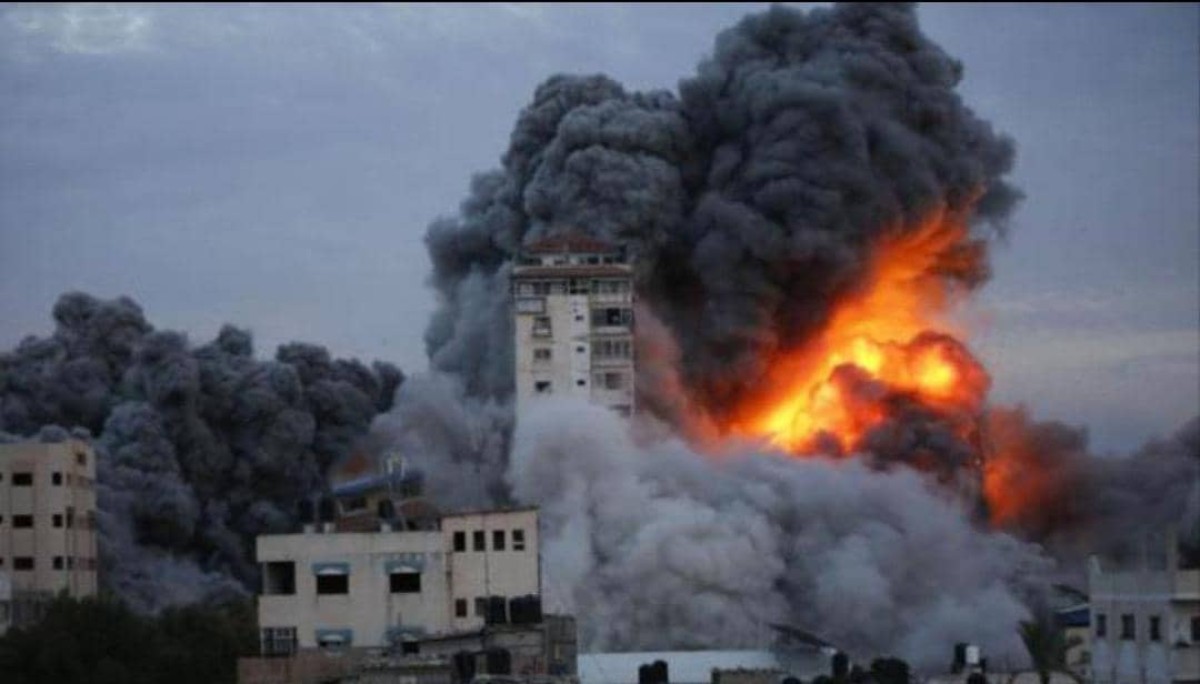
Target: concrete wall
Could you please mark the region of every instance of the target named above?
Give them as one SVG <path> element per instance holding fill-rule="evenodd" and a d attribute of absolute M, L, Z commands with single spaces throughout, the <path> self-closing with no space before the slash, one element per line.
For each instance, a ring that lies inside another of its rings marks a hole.
<path fill-rule="evenodd" d="M 94 595 L 97 589 L 95 458 L 91 448 L 82 441 L 71 440 L 60 443 L 21 443 L 0 445 L 0 570 L 9 573 L 14 591 L 56 593 L 64 590 L 76 597 Z M 32 527 L 15 527 L 16 516 L 32 516 Z M 14 482 L 16 477 L 32 476 L 32 485 L 19 485 Z M 26 563 L 32 558 L 32 570 L 17 566 Z"/>
<path fill-rule="evenodd" d="M 449 577 L 452 616 L 451 625 L 454 630 L 476 629 L 484 624 L 483 616 L 476 612 L 476 599 L 494 596 L 509 598 L 534 594 L 540 595 L 540 578 L 538 514 L 535 508 L 515 511 L 461 514 L 442 517 L 441 524 L 449 560 Z M 456 532 L 462 532 L 467 544 L 465 551 L 456 552 L 453 545 Z M 514 544 L 514 530 L 524 533 L 524 549 L 519 551 Z M 466 601 L 467 615 L 463 617 L 454 612 L 456 601 Z M 476 532 L 483 532 L 484 549 L 476 550 Z M 495 545 L 497 532 L 504 535 L 504 549 L 498 549 Z"/>
<path fill-rule="evenodd" d="M 1090 644 L 1093 681 L 1097 684 L 1166 684 L 1170 682 L 1200 682 L 1200 644 L 1194 643 L 1190 633 L 1191 620 L 1200 614 L 1200 571 L 1176 568 L 1177 558 L 1174 553 L 1168 553 L 1166 566 L 1143 562 L 1115 568 L 1099 559 L 1091 559 L 1088 576 L 1091 614 Z M 1125 620 L 1132 620 L 1133 631 L 1131 635 L 1123 630 Z M 1158 620 L 1158 635 L 1151 634 L 1151 620 Z M 1100 633 L 1102 620 L 1104 633 Z"/>
<path fill-rule="evenodd" d="M 483 616 L 475 614 L 476 599 L 492 596 L 513 597 L 540 593 L 538 515 L 536 509 L 460 514 L 442 517 L 440 530 L 348 533 L 311 533 L 261 536 L 257 541 L 257 560 L 265 569 L 269 563 L 293 563 L 294 594 L 273 594 L 270 582 L 264 581 L 263 594 L 258 597 L 259 629 L 295 628 L 298 648 L 317 648 L 322 636 L 349 637 L 348 647 L 387 647 L 394 636 L 412 637 L 476 628 L 483 625 Z M 391 574 L 419 569 L 420 589 L 419 593 L 392 593 L 390 585 Z M 321 575 L 347 576 L 346 594 L 318 594 L 317 587 Z M 513 532 L 519 529 L 524 535 L 523 549 L 515 548 Z M 464 551 L 455 551 L 455 533 L 462 533 L 466 546 Z M 466 616 L 456 616 L 456 601 L 465 601 Z M 476 551 L 475 533 L 483 533 L 483 548 Z M 497 533 L 502 533 L 504 549 L 497 548 Z"/>
<path fill-rule="evenodd" d="M 449 628 L 449 602 L 446 555 L 441 534 L 436 532 L 320 533 L 263 536 L 257 539 L 257 556 L 259 563 L 293 561 L 295 570 L 295 593 L 291 595 L 259 595 L 258 600 L 259 628 L 296 627 L 299 648 L 312 648 L 318 646 L 318 636 L 330 630 L 350 630 L 351 646 L 387 646 L 391 629 L 410 628 L 415 631 L 442 631 Z M 390 574 L 408 567 L 420 567 L 421 589 L 420 593 L 391 593 Z M 343 566 L 348 572 L 348 594 L 321 595 L 316 592 L 318 574 L 339 574 Z"/>

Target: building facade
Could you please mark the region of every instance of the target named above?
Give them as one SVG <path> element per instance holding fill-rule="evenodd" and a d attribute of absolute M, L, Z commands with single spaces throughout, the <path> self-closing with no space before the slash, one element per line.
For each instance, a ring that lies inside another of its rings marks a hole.
<path fill-rule="evenodd" d="M 0 572 L 5 572 L 10 580 L 13 598 L 13 622 L 23 623 L 22 607 L 27 601 L 51 597 L 64 591 L 72 597 L 90 596 L 97 592 L 95 455 L 87 444 L 77 439 L 57 443 L 32 443 L 0 444 Z"/>
<path fill-rule="evenodd" d="M 629 416 L 634 409 L 635 354 L 633 340 L 635 299 L 632 267 L 619 247 L 577 234 L 549 237 L 529 245 L 512 271 L 512 290 L 514 311 L 516 392 L 518 408 L 537 398 L 569 396 L 581 398 Z"/>
<path fill-rule="evenodd" d="M 299 534 L 261 536 L 257 540 L 257 559 L 262 568 L 263 586 L 257 603 L 260 633 L 264 655 L 285 655 L 300 649 L 387 648 L 433 635 L 481 628 L 489 612 L 506 611 L 510 599 L 540 594 L 537 509 L 519 509 L 444 515 L 434 529 L 339 532 L 330 527 L 311 526 Z"/>
<path fill-rule="evenodd" d="M 1090 560 L 1088 576 L 1091 614 L 1090 644 L 1092 680 L 1097 684 L 1180 684 L 1200 682 L 1200 562 L 1182 553 L 1172 530 L 1149 545 L 1137 558 L 1121 563 L 1095 557 Z"/>

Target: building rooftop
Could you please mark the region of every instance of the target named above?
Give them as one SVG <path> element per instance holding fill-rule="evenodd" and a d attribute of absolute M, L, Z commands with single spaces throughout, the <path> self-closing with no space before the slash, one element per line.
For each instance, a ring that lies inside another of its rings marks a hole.
<path fill-rule="evenodd" d="M 534 241 L 525 247 L 525 252 L 532 254 L 563 253 L 592 253 L 605 254 L 619 252 L 619 247 L 610 243 L 582 234 L 574 232 L 554 235 Z"/>
<path fill-rule="evenodd" d="M 555 277 L 559 278 L 568 277 L 630 277 L 631 267 L 625 264 L 601 264 L 599 265 L 535 266 L 520 266 L 515 268 L 513 273 L 514 277 L 546 278 Z"/>

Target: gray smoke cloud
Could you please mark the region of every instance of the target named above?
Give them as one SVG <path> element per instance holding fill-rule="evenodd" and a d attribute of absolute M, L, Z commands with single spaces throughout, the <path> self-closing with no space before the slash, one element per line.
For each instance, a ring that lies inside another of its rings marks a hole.
<path fill-rule="evenodd" d="M 911 4 L 871 4 L 802 11 L 780 6 L 748 17 L 718 36 L 713 53 L 673 91 L 631 92 L 605 75 L 556 75 L 543 82 L 518 118 L 500 168 L 475 176 L 457 215 L 435 221 L 426 236 L 439 304 L 425 337 L 433 372 L 376 422 L 376 437 L 418 458 L 439 497 L 455 505 L 536 502 L 546 519 L 547 598 L 577 613 L 587 649 L 763 646 L 769 622 L 795 622 L 861 654 L 896 653 L 923 665 L 945 663 L 948 645 L 964 640 L 982 643 L 992 656 L 1017 656 L 1016 623 L 1029 615 L 1033 585 L 1061 571 L 1033 546 L 985 528 L 977 510 L 952 494 L 981 454 L 980 405 L 955 415 L 841 369 L 836 382 L 858 400 L 885 409 L 890 417 L 868 434 L 858 458 L 796 460 L 720 439 L 722 418 L 764 379 L 771 357 L 803 346 L 828 320 L 835 303 L 862 286 L 872 246 L 886 233 L 911 232 L 939 211 L 966 220 L 968 235 L 932 274 L 957 288 L 973 289 L 988 279 L 987 249 L 1021 195 L 1005 178 L 1013 166 L 1014 144 L 971 111 L 956 92 L 962 66 L 922 34 Z M 546 407 L 514 420 L 510 266 L 525 244 L 563 231 L 583 233 L 619 244 L 635 258 L 639 407 L 633 442 L 617 419 L 583 406 Z M 1122 528 L 1134 535 L 1179 513 L 1177 505 L 1155 507 L 1165 477 L 1196 452 L 1194 439 L 1176 456 L 1100 461 L 1069 428 L 1019 422 L 1030 451 L 1028 481 L 1045 472 L 1044 513 L 1028 512 L 1008 523 L 1014 534 L 1040 541 L 1067 560 L 1079 558 L 1061 540 L 1090 548 L 1105 521 L 1129 515 Z M 919 340 L 961 358 L 984 397 L 989 379 L 959 341 L 935 335 Z M 702 439 L 715 454 L 697 455 L 671 435 Z M 1053 516 L 1084 489 L 1087 504 L 1064 518 Z"/>
<path fill-rule="evenodd" d="M 699 456 L 675 439 L 635 443 L 628 423 L 598 407 L 559 401 L 522 413 L 515 432 L 509 481 L 517 498 L 541 506 L 547 601 L 581 617 L 581 638 L 588 647 L 609 650 L 696 647 L 758 647 L 771 641 L 770 623 L 803 626 L 854 655 L 896 654 L 923 668 L 944 668 L 951 644 L 961 640 L 981 644 L 992 659 L 1023 660 L 1016 624 L 1029 616 L 1022 596 L 1048 564 L 1036 549 L 1007 535 L 979 531 L 945 490 L 909 469 L 880 474 L 859 461 L 792 460 L 776 455 L 737 450 L 715 459 Z"/>
<path fill-rule="evenodd" d="M 62 439 L 69 427 L 96 435 L 100 549 L 105 584 L 135 608 L 152 611 L 166 605 L 246 590 L 258 579 L 252 551 L 255 535 L 292 529 L 300 500 L 324 489 L 328 469 L 349 454 L 377 414 L 388 409 L 404 376 L 392 365 L 333 359 L 323 347 L 300 343 L 282 345 L 272 361 L 256 359 L 250 332 L 226 325 L 214 341 L 194 348 L 182 333 L 155 330 L 132 299 L 102 300 L 83 293 L 67 293 L 54 305 L 55 332 L 47 338 L 28 337 L 10 352 L 0 353 L 0 432 Z"/>
<path fill-rule="evenodd" d="M 1151 441 L 1129 456 L 1095 456 L 1089 452 L 1086 431 L 1054 421 L 1034 421 L 1021 409 L 994 409 L 989 413 L 988 428 L 992 459 L 1002 466 L 1004 490 L 1019 503 L 1015 516 L 1002 516 L 1001 524 L 1027 538 L 1037 540 L 1060 558 L 1078 560 L 1093 552 L 1118 560 L 1136 559 L 1143 551 L 1159 552 L 1167 531 L 1174 526 L 1185 564 L 1200 568 L 1200 416 L 1192 419 L 1172 436 Z"/>

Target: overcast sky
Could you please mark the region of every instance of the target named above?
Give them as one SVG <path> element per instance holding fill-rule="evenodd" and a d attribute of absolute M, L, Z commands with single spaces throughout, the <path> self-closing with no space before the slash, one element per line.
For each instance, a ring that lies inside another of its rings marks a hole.
<path fill-rule="evenodd" d="M 714 34 L 757 6 L 709 5 L 442 5 L 0 6 L 0 349 L 51 331 L 50 309 L 60 293 L 73 289 L 137 299 L 156 326 L 186 331 L 195 343 L 207 341 L 225 321 L 252 329 L 261 356 L 293 338 L 325 344 L 337 355 L 387 359 L 412 372 L 425 368 L 422 334 L 433 305 L 422 235 L 433 217 L 456 211 L 473 173 L 497 165 L 515 118 L 541 80 L 555 72 L 606 73 L 633 89 L 673 88 L 711 48 Z M 1174 429 L 1200 410 L 1200 135 L 1200 10 L 1197 5 L 1149 6 L 930 5 L 919 10 L 926 32 L 964 63 L 966 102 L 1018 142 L 1016 182 L 1026 193 L 1006 244 L 994 252 L 994 278 L 978 300 L 974 345 L 994 375 L 996 401 L 1027 404 L 1035 415 L 1086 425 L 1102 450 L 1121 450 Z"/>

